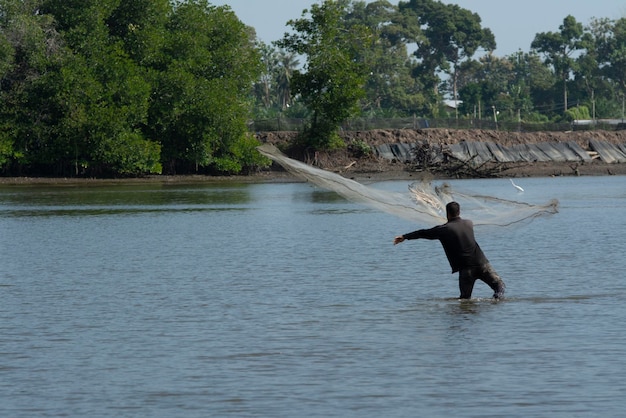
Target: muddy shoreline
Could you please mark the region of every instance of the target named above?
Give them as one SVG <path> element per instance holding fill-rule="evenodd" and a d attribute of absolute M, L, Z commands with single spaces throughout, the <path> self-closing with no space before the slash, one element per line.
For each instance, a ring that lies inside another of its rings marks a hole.
<path fill-rule="evenodd" d="M 139 178 L 107 179 L 63 178 L 19 177 L 0 177 L 0 185 L 28 186 L 33 185 L 66 186 L 102 186 L 120 184 L 130 185 L 137 184 L 161 184 L 260 183 L 301 182 L 302 180 L 279 168 L 274 168 L 249 175 L 225 176 L 201 176 L 197 175 L 177 176 L 162 176 L 158 175 Z M 585 176 L 597 176 L 626 175 L 626 164 L 608 164 L 594 161 L 592 164 L 579 164 L 577 175 L 570 165 L 563 163 L 534 163 L 528 166 L 513 168 L 503 171 L 501 177 L 519 178 L 528 177 Z M 353 170 L 333 170 L 346 177 L 365 183 L 395 180 L 405 180 L 410 181 L 424 178 L 445 179 L 450 177 L 433 175 L 429 172 L 408 170 L 403 167 L 393 167 L 388 170 L 383 169 L 379 170 L 359 169 L 353 166 Z"/>

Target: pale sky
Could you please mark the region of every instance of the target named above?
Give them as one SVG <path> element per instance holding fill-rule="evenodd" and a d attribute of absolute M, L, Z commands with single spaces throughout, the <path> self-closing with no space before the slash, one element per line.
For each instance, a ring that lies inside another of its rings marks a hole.
<path fill-rule="evenodd" d="M 522 0 L 518 1 L 500 0 L 442 0 L 448 4 L 457 4 L 461 7 L 476 13 L 481 17 L 483 28 L 490 28 L 495 36 L 497 47 L 495 54 L 502 57 L 519 51 L 529 52 L 531 43 L 537 32 L 556 32 L 566 16 L 571 14 L 579 22 L 586 26 L 592 18 L 603 18 L 618 19 L 626 16 L 626 4 L 618 0 Z M 303 10 L 320 1 L 314 0 L 208 0 L 215 6 L 229 5 L 242 22 L 255 28 L 258 38 L 268 44 L 283 37 L 284 32 L 291 30 L 286 24 L 287 20 L 301 18 Z M 398 0 L 389 0 L 393 4 L 398 4 Z"/>

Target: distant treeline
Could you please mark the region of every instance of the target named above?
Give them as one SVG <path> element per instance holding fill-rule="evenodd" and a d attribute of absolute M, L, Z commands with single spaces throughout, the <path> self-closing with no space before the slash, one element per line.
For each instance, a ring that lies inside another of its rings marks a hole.
<path fill-rule="evenodd" d="M 517 124 L 568 123 L 575 119 L 623 118 L 626 85 L 626 19 L 595 19 L 585 26 L 570 15 L 552 32 L 537 33 L 529 49 L 506 57 L 495 57 L 496 39 L 477 14 L 455 5 L 432 0 L 399 1 L 396 6 L 386 1 L 327 0 L 313 3 L 308 11 L 288 23 L 292 33 L 269 45 L 257 41 L 254 28 L 246 27 L 227 6 L 217 7 L 204 0 L 0 0 L 0 170 L 3 175 L 85 176 L 133 176 L 151 173 L 239 173 L 269 163 L 254 150 L 257 143 L 251 132 L 258 128 L 249 121 L 303 119 L 300 129 L 314 148 L 338 145 L 324 140 L 353 121 L 382 120 L 454 120 L 457 125 L 491 123 L 500 129 Z"/>
<path fill-rule="evenodd" d="M 401 1 L 394 5 L 386 1 L 363 2 L 346 0 L 335 2 L 343 6 L 340 22 L 345 29 L 365 26 L 371 35 L 372 42 L 361 39 L 360 52 L 353 59 L 363 61 L 365 69 L 362 95 L 353 118 L 361 120 L 375 120 L 417 117 L 432 120 L 453 119 L 458 126 L 491 123 L 501 129 L 523 124 L 538 126 L 568 126 L 573 120 L 624 119 L 626 84 L 626 17 L 616 20 L 597 18 L 584 25 L 569 15 L 564 17 L 561 25 L 552 31 L 537 33 L 528 50 L 502 57 L 494 55 L 497 40 L 489 28 L 482 27 L 480 15 L 456 5 L 433 0 Z M 269 45 L 262 45 L 265 73 L 255 90 L 255 122 L 285 119 L 312 118 L 311 109 L 302 104 L 300 92 L 307 92 L 306 85 L 294 94 L 294 81 L 304 73 L 324 72 L 329 61 L 316 62 L 309 59 L 300 62 L 299 47 L 308 37 L 286 35 L 284 39 Z M 303 33 L 311 39 L 323 39 L 320 19 L 297 19 L 289 22 L 297 35 Z M 310 83 L 308 90 L 331 91 L 333 85 L 320 78 Z M 313 16 L 330 15 L 329 8 L 312 6 L 310 12 Z M 334 43 L 327 44 L 327 52 L 318 51 L 320 56 L 332 56 Z"/>

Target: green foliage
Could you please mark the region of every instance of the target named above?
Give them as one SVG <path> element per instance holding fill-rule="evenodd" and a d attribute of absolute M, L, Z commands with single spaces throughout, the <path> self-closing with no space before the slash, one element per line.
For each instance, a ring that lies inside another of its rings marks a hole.
<path fill-rule="evenodd" d="M 576 106 L 578 107 L 571 108 L 566 111 L 565 116 L 566 120 L 570 121 L 577 120 L 587 120 L 591 119 L 591 116 L 589 110 L 586 106 Z"/>
<path fill-rule="evenodd" d="M 374 151 L 370 145 L 364 141 L 362 140 L 353 140 L 348 147 L 349 148 L 358 156 L 369 156 L 373 155 Z"/>
<path fill-rule="evenodd" d="M 171 3 L 167 0 L 29 0 L 0 0 L 0 116 L 0 165 L 6 170 L 10 167 L 26 173 L 56 175 L 138 175 L 146 173 L 220 171 L 235 172 L 256 162 L 246 153 L 253 145 L 246 146 L 250 88 L 259 75 L 259 57 L 250 32 L 227 7 L 214 7 L 202 0 Z"/>
<path fill-rule="evenodd" d="M 622 17 L 612 24 L 604 24 L 602 29 L 605 29 L 596 36 L 596 45 L 598 52 L 598 63 L 601 68 L 601 73 L 616 84 L 618 86 L 622 96 L 626 93 L 626 17 Z M 613 36 L 601 36 L 608 31 Z"/>
<path fill-rule="evenodd" d="M 251 135 L 243 135 L 231 144 L 228 156 L 216 158 L 216 167 L 220 172 L 229 173 L 238 173 L 242 171 L 249 172 L 259 168 L 270 166 L 271 162 L 268 158 L 261 155 L 255 148 L 261 144 Z"/>
<path fill-rule="evenodd" d="M 160 145 L 144 139 L 141 133 L 123 132 L 115 137 L 109 136 L 98 142 L 95 153 L 102 168 L 121 175 L 154 174 L 161 174 L 162 170 L 160 159 Z"/>
<path fill-rule="evenodd" d="M 479 48 L 491 51 L 495 49 L 495 39 L 491 30 L 482 28 L 480 16 L 455 4 L 445 4 L 439 1 L 427 0 L 412 0 L 408 2 L 400 2 L 399 9 L 406 20 L 411 22 L 411 27 L 415 37 L 422 37 L 423 41 L 419 42 L 415 55 L 419 62 L 416 67 L 416 71 L 425 81 L 425 86 L 436 89 L 439 81 L 437 72 L 443 72 L 451 76 L 452 98 L 457 98 L 457 71 L 460 64 L 474 55 Z"/>
<path fill-rule="evenodd" d="M 310 121 L 305 126 L 304 132 L 301 133 L 297 141 L 300 145 L 306 148 L 311 148 L 315 150 L 330 150 L 344 148 L 346 145 L 338 133 L 338 124 L 336 123 L 324 120 L 318 120 L 314 126 Z"/>
<path fill-rule="evenodd" d="M 376 40 L 360 50 L 363 59 L 370 71 L 366 79 L 366 83 L 364 87 L 365 95 L 360 104 L 362 114 L 370 117 L 391 115 L 400 116 L 411 116 L 415 114 L 423 114 L 427 108 L 428 94 L 424 92 L 422 82 L 411 75 L 412 63 L 404 36 L 407 32 L 403 27 L 397 6 L 393 6 L 385 1 L 378 1 L 370 3 L 355 2 L 352 10 L 346 19 L 349 24 L 365 24 Z"/>
<path fill-rule="evenodd" d="M 220 172 L 237 172 L 243 167 L 237 157 L 235 145 L 247 134 L 247 119 L 249 112 L 249 103 L 247 99 L 250 89 L 260 73 L 260 57 L 245 27 L 228 8 L 214 8 L 204 1 L 197 1 L 178 5 L 168 22 L 164 61 L 156 64 L 154 79 L 153 103 L 151 107 L 148 125 L 152 136 L 159 139 L 163 146 L 165 171 L 169 173 L 208 170 L 216 170 Z"/>
<path fill-rule="evenodd" d="M 527 114 L 526 113 L 525 119 L 524 117 L 525 122 L 534 123 L 546 123 L 550 122 L 550 119 L 545 115 L 538 112 L 532 112 Z"/>
<path fill-rule="evenodd" d="M 567 112 L 568 104 L 568 94 L 567 81 L 570 76 L 570 72 L 577 70 L 577 61 L 572 56 L 578 51 L 584 48 L 590 40 L 584 35 L 583 25 L 577 21 L 573 16 L 569 15 L 563 20 L 563 24 L 559 28 L 561 32 L 546 32 L 537 34 L 530 47 L 545 56 L 545 63 L 552 66 L 556 75 L 562 80 L 563 101 L 564 105 L 563 110 Z"/>
<path fill-rule="evenodd" d="M 7 123 L 3 123 L 0 127 L 0 167 L 4 167 L 8 165 L 12 160 L 22 158 L 23 154 L 18 150 L 14 143 L 14 126 Z"/>
<path fill-rule="evenodd" d="M 143 66 L 149 66 L 161 60 L 166 35 L 165 30 L 168 17 L 171 12 L 171 6 L 169 0 L 120 0 L 118 5 L 105 20 L 112 38 L 121 42 L 126 53 L 135 61 Z"/>
<path fill-rule="evenodd" d="M 347 28 L 345 24 L 345 15 L 349 12 L 347 2 L 327 0 L 320 5 L 315 4 L 311 7 L 309 19 L 304 18 L 287 22 L 294 28 L 295 33 L 287 35 L 277 44 L 293 53 L 306 56 L 307 60 L 304 71 L 296 71 L 293 76 L 292 86 L 295 93 L 300 95 L 302 102 L 313 112 L 304 138 L 308 144 L 317 149 L 328 149 L 340 146 L 337 132 L 341 122 L 357 112 L 359 100 L 364 96 L 363 88 L 367 73 L 367 67 L 359 52 L 372 41 L 368 28 L 361 24 L 352 24 Z"/>

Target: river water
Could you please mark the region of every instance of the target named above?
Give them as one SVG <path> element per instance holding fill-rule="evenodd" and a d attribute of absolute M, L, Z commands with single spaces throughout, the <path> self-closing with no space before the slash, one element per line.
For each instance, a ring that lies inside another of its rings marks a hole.
<path fill-rule="evenodd" d="M 505 300 L 493 302 L 489 287 L 478 281 L 472 301 L 458 301 L 457 277 L 451 273 L 439 242 L 418 240 L 392 246 L 393 236 L 422 227 L 347 201 L 333 193 L 303 183 L 100 186 L 82 187 L 0 186 L 0 417 L 62 416 L 69 417 L 419 417 L 619 417 L 626 411 L 626 260 L 626 176 L 518 179 L 525 192 L 520 195 L 506 179 L 453 181 L 452 186 L 541 204 L 552 198 L 560 199 L 560 213 L 522 226 L 478 231 L 477 240 L 508 286 Z M 371 185 L 397 191 L 406 189 L 407 182 L 385 182 Z"/>

